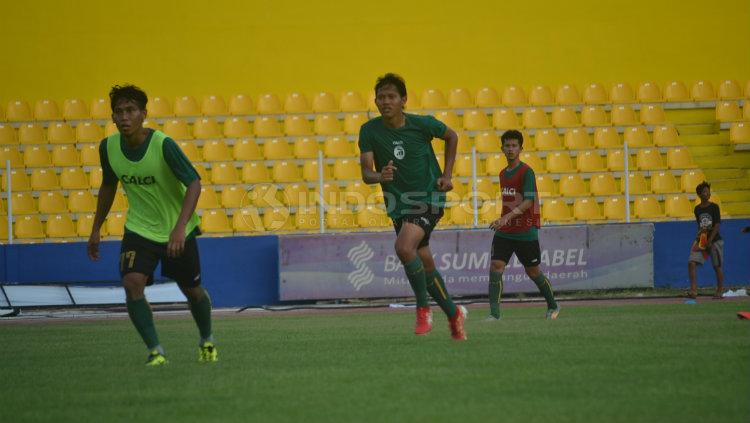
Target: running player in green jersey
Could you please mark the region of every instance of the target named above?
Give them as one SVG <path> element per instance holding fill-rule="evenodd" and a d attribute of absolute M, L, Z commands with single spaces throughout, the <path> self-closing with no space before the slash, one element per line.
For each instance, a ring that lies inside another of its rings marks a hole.
<path fill-rule="evenodd" d="M 447 291 L 443 279 L 437 270 L 429 246 L 430 234 L 442 216 L 445 203 L 445 192 L 452 190 L 451 180 L 458 140 L 457 133 L 432 116 L 421 116 L 404 113 L 407 96 L 405 82 L 400 76 L 390 73 L 378 78 L 375 88 L 375 102 L 381 115 L 362 125 L 359 136 L 360 158 L 363 181 L 368 184 L 381 183 L 388 214 L 393 221 L 397 235 L 395 251 L 402 263 L 417 300 L 416 335 L 424 335 L 432 329 L 432 317 L 428 297 L 428 292 L 447 315 L 452 338 L 456 340 L 465 340 L 464 322 L 467 312 L 463 306 L 456 307 Z M 434 136 L 446 140 L 445 157 L 445 169 L 441 172 L 431 142 Z"/>
<path fill-rule="evenodd" d="M 538 238 L 538 229 L 540 225 L 539 201 L 534 172 L 531 167 L 520 161 L 520 154 L 523 149 L 523 136 L 519 131 L 509 130 L 501 135 L 501 145 L 508 163 L 507 167 L 501 171 L 499 175 L 502 199 L 502 208 L 501 217 L 491 223 L 490 228 L 495 231 L 491 252 L 490 279 L 489 285 L 490 315 L 485 321 L 500 320 L 500 297 L 502 293 L 502 274 L 511 257 L 515 253 L 530 278 L 537 286 L 547 302 L 547 319 L 557 319 L 560 310 L 553 293 L 550 282 L 540 270 L 541 254 Z"/>
<path fill-rule="evenodd" d="M 200 332 L 199 361 L 206 362 L 218 361 L 211 328 L 211 303 L 209 295 L 201 285 L 200 265 L 196 237 L 200 232 L 195 208 L 201 191 L 200 179 L 195 169 L 176 143 L 164 133 L 142 127 L 147 114 L 146 105 L 148 100 L 145 92 L 134 86 L 113 86 L 110 94 L 112 118 L 119 132 L 104 139 L 99 150 L 103 173 L 92 230 L 88 243 L 88 255 L 93 260 L 99 260 L 100 229 L 112 205 L 119 181 L 123 185 L 129 204 L 119 263 L 119 268 L 126 294 L 126 305 L 131 320 L 149 350 L 146 364 L 152 366 L 165 364 L 167 360 L 156 331 L 151 308 L 144 295 L 145 287 L 153 282 L 153 274 L 158 262 L 162 262 L 162 274 L 175 280 L 188 301 L 191 312 Z"/>

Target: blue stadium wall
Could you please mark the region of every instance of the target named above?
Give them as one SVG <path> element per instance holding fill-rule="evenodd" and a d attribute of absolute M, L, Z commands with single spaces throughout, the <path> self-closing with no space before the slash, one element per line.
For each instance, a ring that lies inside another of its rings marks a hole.
<path fill-rule="evenodd" d="M 253 237 L 199 238 L 203 283 L 210 291 L 216 307 L 237 307 L 275 304 L 279 302 L 278 287 L 279 275 L 278 236 Z M 0 282 L 7 284 L 117 284 L 119 279 L 117 268 L 119 249 L 119 241 L 109 241 L 102 244 L 100 262 L 91 262 L 87 257 L 85 243 L 43 244 L 21 244 L 0 246 Z M 656 287 L 684 288 L 688 286 L 687 265 L 688 250 L 695 233 L 695 223 L 688 221 L 660 222 L 654 224 L 654 278 Z M 749 218 L 722 221 L 721 234 L 725 241 L 725 259 L 724 272 L 727 286 L 750 284 L 750 234 L 742 234 L 739 229 L 750 224 Z M 699 286 L 712 286 L 715 282 L 715 276 L 710 265 L 698 269 Z"/>

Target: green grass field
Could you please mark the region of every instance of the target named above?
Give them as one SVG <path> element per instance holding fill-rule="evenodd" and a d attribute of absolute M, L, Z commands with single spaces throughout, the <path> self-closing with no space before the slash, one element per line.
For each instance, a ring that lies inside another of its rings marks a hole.
<path fill-rule="evenodd" d="M 469 340 L 463 343 L 451 341 L 445 320 L 435 307 L 435 330 L 424 338 L 412 335 L 412 311 L 377 310 L 358 313 L 247 313 L 214 320 L 221 361 L 210 365 L 197 363 L 197 331 L 189 318 L 157 318 L 157 327 L 171 363 L 161 368 L 145 368 L 146 351 L 128 320 L 118 320 L 17 324 L 0 323 L 0 341 L 2 345 L 0 422 L 348 422 L 547 422 L 750 422 L 750 322 L 737 320 L 735 311 L 750 310 L 750 301 L 702 301 L 698 304 L 565 305 L 558 321 L 545 321 L 543 306 L 505 308 L 503 321 L 484 324 L 485 310 L 473 307 L 467 325 Z"/>

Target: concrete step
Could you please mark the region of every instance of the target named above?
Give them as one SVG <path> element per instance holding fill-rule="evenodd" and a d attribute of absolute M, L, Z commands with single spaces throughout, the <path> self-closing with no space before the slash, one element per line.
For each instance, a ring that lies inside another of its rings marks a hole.
<path fill-rule="evenodd" d="M 743 190 L 750 189 L 750 180 L 743 178 L 736 178 L 732 179 L 726 179 L 710 180 L 712 190 Z"/>
<path fill-rule="evenodd" d="M 709 156 L 711 157 L 728 155 L 733 153 L 732 147 L 725 145 L 705 145 L 701 146 L 690 146 L 689 148 L 690 152 L 694 159 L 700 156 Z"/>
<path fill-rule="evenodd" d="M 717 193 L 723 203 L 740 202 L 750 202 L 750 190 L 724 190 Z"/>
<path fill-rule="evenodd" d="M 705 171 L 707 169 L 718 169 L 725 168 L 746 169 L 750 166 L 748 163 L 748 158 L 737 154 L 732 154 L 730 155 L 704 156 L 699 155 L 697 156 L 693 156 L 695 163 Z"/>
<path fill-rule="evenodd" d="M 689 147 L 700 146 L 715 146 L 717 145 L 730 146 L 731 144 L 729 140 L 728 134 L 720 133 L 698 134 L 687 134 L 683 135 L 681 132 L 680 137 L 680 143 Z"/>
<path fill-rule="evenodd" d="M 666 121 L 676 124 L 716 124 L 715 109 L 713 108 L 704 108 L 702 109 L 665 109 Z"/>
<path fill-rule="evenodd" d="M 747 170 L 738 168 L 710 168 L 706 169 L 702 169 L 707 178 L 711 180 L 729 179 L 738 178 L 747 178 Z"/>
<path fill-rule="evenodd" d="M 721 210 L 723 214 L 731 215 L 733 217 L 743 217 L 750 216 L 750 201 L 744 202 L 737 202 L 725 203 L 722 198 L 722 203 Z"/>
<path fill-rule="evenodd" d="M 719 125 L 715 123 L 700 123 L 696 124 L 675 124 L 676 128 L 681 136 L 686 135 L 695 135 L 714 134 L 719 131 Z"/>

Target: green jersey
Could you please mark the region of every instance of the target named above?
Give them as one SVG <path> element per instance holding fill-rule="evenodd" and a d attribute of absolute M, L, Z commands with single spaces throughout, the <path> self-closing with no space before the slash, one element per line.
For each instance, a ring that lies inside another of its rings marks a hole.
<path fill-rule="evenodd" d="M 445 193 L 437 190 L 437 179 L 443 175 L 431 144 L 432 139 L 436 137 L 443 138 L 448 126 L 431 116 L 422 116 L 405 113 L 405 124 L 399 128 L 390 128 L 385 126 L 381 117 L 374 118 L 361 126 L 359 137 L 359 146 L 362 153 L 373 152 L 376 170 L 379 171 L 392 160 L 396 169 L 393 182 L 381 183 L 389 216 L 393 219 L 399 219 L 410 210 L 425 204 L 445 207 Z"/>

